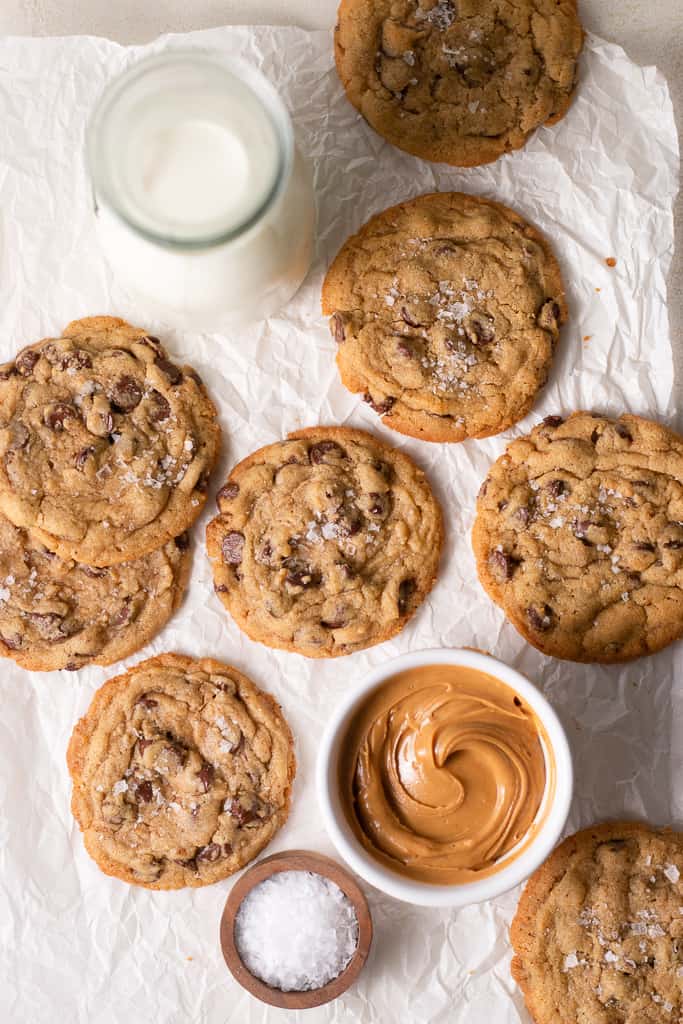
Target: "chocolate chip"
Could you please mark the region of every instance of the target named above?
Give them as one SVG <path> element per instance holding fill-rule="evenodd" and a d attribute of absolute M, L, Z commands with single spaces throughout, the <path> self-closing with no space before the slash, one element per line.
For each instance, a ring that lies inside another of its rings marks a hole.
<path fill-rule="evenodd" d="M 216 497 L 218 503 L 223 500 L 232 500 L 238 496 L 240 489 L 239 485 L 235 482 L 229 480 L 218 492 Z"/>
<path fill-rule="evenodd" d="M 335 521 L 339 536 L 345 538 L 356 535 L 360 531 L 362 524 L 362 519 L 358 513 L 354 511 L 350 511 L 341 514 Z"/>
<path fill-rule="evenodd" d="M 404 339 L 399 339 L 396 344 L 396 349 L 399 354 L 407 358 L 415 358 L 415 351 L 412 345 Z"/>
<path fill-rule="evenodd" d="M 138 739 L 137 743 L 140 753 L 143 754 L 146 749 L 156 741 L 153 739 L 149 739 L 142 737 Z"/>
<path fill-rule="evenodd" d="M 155 359 L 155 364 L 167 377 L 172 385 L 178 385 L 182 379 L 182 372 L 177 366 L 167 359 L 159 355 Z"/>
<path fill-rule="evenodd" d="M 227 593 L 229 589 L 227 585 L 214 583 L 214 589 L 216 593 Z"/>
<path fill-rule="evenodd" d="M 513 703 L 518 707 L 522 707 L 522 702 L 518 696 L 513 697 Z"/>
<path fill-rule="evenodd" d="M 63 431 L 65 421 L 69 418 L 75 418 L 77 414 L 76 410 L 71 406 L 66 403 L 58 402 L 48 408 L 44 415 L 44 422 L 48 428 L 58 433 Z"/>
<path fill-rule="evenodd" d="M 507 500 L 502 500 L 498 502 L 498 506 L 497 506 L 499 511 L 503 511 L 507 508 L 509 504 Z"/>
<path fill-rule="evenodd" d="M 344 323 L 342 317 L 339 313 L 334 313 L 330 321 L 331 331 L 337 344 L 342 344 L 345 340 L 345 334 Z"/>
<path fill-rule="evenodd" d="M 676 539 L 663 543 L 663 547 L 669 549 L 679 549 L 683 548 L 683 540 L 677 539 Z"/>
<path fill-rule="evenodd" d="M 146 803 L 152 802 L 153 797 L 153 790 L 151 782 L 146 780 L 142 780 L 134 782 L 134 792 L 139 801 Z"/>
<path fill-rule="evenodd" d="M 561 313 L 559 304 L 553 300 L 547 300 L 540 308 L 537 315 L 537 325 L 544 329 L 558 329 Z"/>
<path fill-rule="evenodd" d="M 556 428 L 560 426 L 564 421 L 563 417 L 551 415 L 544 418 L 542 422 L 545 426 L 552 428 Z"/>
<path fill-rule="evenodd" d="M 627 428 L 621 423 L 617 422 L 615 425 L 615 430 L 618 436 L 627 441 L 631 442 L 633 438 L 631 434 Z"/>
<path fill-rule="evenodd" d="M 376 402 L 369 393 L 365 392 L 363 399 L 374 411 L 380 415 L 384 415 L 388 413 L 394 405 L 397 399 L 389 395 L 380 402 Z"/>
<path fill-rule="evenodd" d="M 108 570 L 105 568 L 94 567 L 83 565 L 80 567 L 84 574 L 90 578 L 102 578 L 108 575 Z"/>
<path fill-rule="evenodd" d="M 346 453 L 344 449 L 334 441 L 330 440 L 324 440 L 314 444 L 310 447 L 308 452 L 310 463 L 314 465 L 324 464 L 328 461 L 328 456 L 333 456 L 337 458 L 342 458 L 346 457 Z"/>
<path fill-rule="evenodd" d="M 198 774 L 199 779 L 203 786 L 204 792 L 208 792 L 212 785 L 214 778 L 215 771 L 212 765 L 204 764 Z"/>
<path fill-rule="evenodd" d="M 131 606 L 130 599 L 127 599 L 121 606 L 112 616 L 110 619 L 110 625 L 114 627 L 121 627 L 128 624 L 132 620 L 133 610 Z"/>
<path fill-rule="evenodd" d="M 174 541 L 176 546 L 178 550 L 183 551 L 188 549 L 190 545 L 190 535 L 188 531 L 185 531 L 179 535 L 175 537 Z"/>
<path fill-rule="evenodd" d="M 142 697 L 136 702 L 141 705 L 148 710 L 150 710 L 158 706 L 158 701 L 148 697 Z"/>
<path fill-rule="evenodd" d="M 267 539 L 257 551 L 255 556 L 258 563 L 264 565 L 270 565 L 273 552 L 272 544 Z"/>
<path fill-rule="evenodd" d="M 198 871 L 197 862 L 195 857 L 186 859 L 174 861 L 179 865 L 195 873 Z M 192 813 L 194 814 L 194 810 Z"/>
<path fill-rule="evenodd" d="M 222 849 L 220 845 L 215 843 L 210 843 L 202 848 L 196 855 L 198 861 L 214 862 L 221 858 L 222 854 Z"/>
<path fill-rule="evenodd" d="M 648 552 L 655 552 L 655 545 L 650 542 L 644 541 L 638 541 L 633 544 L 634 549 L 636 550 Z"/>
<path fill-rule="evenodd" d="M 15 363 L 17 371 L 24 376 L 29 376 L 41 356 L 37 351 L 29 349 L 24 349 L 17 357 Z"/>
<path fill-rule="evenodd" d="M 518 521 L 525 526 L 529 523 L 531 516 L 531 509 L 527 506 L 521 506 L 514 512 L 514 518 Z"/>
<path fill-rule="evenodd" d="M 465 329 L 469 341 L 476 346 L 490 343 L 495 338 L 495 332 L 492 318 L 475 317 L 471 317 L 469 322 Z"/>
<path fill-rule="evenodd" d="M 231 856 L 233 852 L 232 844 L 228 843 L 223 843 L 223 856 L 227 857 Z"/>
<path fill-rule="evenodd" d="M 493 569 L 495 574 L 499 579 L 508 580 L 512 578 L 514 570 L 519 563 L 519 561 L 510 555 L 498 550 L 493 550 L 489 556 L 489 564 Z"/>
<path fill-rule="evenodd" d="M 241 805 L 238 800 L 232 799 L 228 805 L 227 810 L 230 815 L 235 819 L 239 827 L 240 827 L 252 821 L 257 817 L 253 810 L 248 810 Z"/>
<path fill-rule="evenodd" d="M 401 310 L 401 316 L 404 322 L 409 326 L 416 328 L 422 326 L 419 321 L 412 317 L 404 305 Z"/>
<path fill-rule="evenodd" d="M 204 387 L 204 383 L 200 375 L 194 370 L 190 370 L 187 376 L 195 382 L 197 386 L 203 389 Z"/>
<path fill-rule="evenodd" d="M 16 368 L 14 364 L 6 364 L 0 371 L 0 381 L 5 381 L 7 380 L 16 373 Z"/>
<path fill-rule="evenodd" d="M 138 406 L 142 398 L 142 388 L 135 378 L 129 375 L 123 375 L 118 379 L 113 388 L 110 396 L 116 410 L 123 413 L 128 413 Z"/>
<path fill-rule="evenodd" d="M 205 472 L 199 478 L 196 483 L 194 488 L 195 492 L 203 494 L 207 492 L 208 488 L 209 478 L 209 474 Z"/>
<path fill-rule="evenodd" d="M 20 650 L 23 644 L 23 637 L 19 634 L 14 634 L 7 636 L 0 634 L 0 640 L 9 650 Z"/>
<path fill-rule="evenodd" d="M 526 611 L 527 618 L 531 627 L 538 632 L 544 632 L 550 629 L 552 625 L 552 619 L 554 614 L 553 610 L 549 605 L 545 604 L 541 613 L 534 606 L 529 606 Z"/>
<path fill-rule="evenodd" d="M 320 574 L 314 571 L 308 566 L 302 566 L 298 563 L 290 569 L 285 578 L 285 582 L 291 586 L 305 589 L 311 586 L 319 586 L 322 578 Z M 282 564 L 285 564 L 291 560 L 287 559 Z"/>
<path fill-rule="evenodd" d="M 141 344 L 151 348 L 157 352 L 161 347 L 161 342 L 157 337 L 148 335 L 143 338 L 139 339 L 138 344 Z"/>
<path fill-rule="evenodd" d="M 400 616 L 406 614 L 410 600 L 417 588 L 416 582 L 414 578 L 407 578 L 400 582 L 398 589 L 398 611 Z"/>
<path fill-rule="evenodd" d="M 321 620 L 320 623 L 321 627 L 332 630 L 342 628 L 346 624 L 346 620 L 342 617 L 338 617 L 331 621 Z"/>
<path fill-rule="evenodd" d="M 388 513 L 390 501 L 389 495 L 385 494 L 381 494 L 373 492 L 369 496 L 371 500 L 371 504 L 369 508 L 370 513 L 373 515 L 385 517 Z"/>
<path fill-rule="evenodd" d="M 592 432 L 591 437 L 591 442 L 595 445 L 601 436 L 599 431 L 595 428 Z"/>
<path fill-rule="evenodd" d="M 30 437 L 30 433 L 27 427 L 20 421 L 16 421 L 11 424 L 10 430 L 11 438 L 9 444 L 9 450 L 19 450 L 24 448 L 28 443 Z"/>
<path fill-rule="evenodd" d="M 156 390 L 152 390 L 149 395 L 151 406 L 149 413 L 149 417 L 151 421 L 156 423 L 165 421 L 170 417 L 171 409 L 169 402 L 161 393 Z"/>
<path fill-rule="evenodd" d="M 556 498 L 564 494 L 567 490 L 567 485 L 562 479 L 554 479 L 547 484 L 547 489 L 551 496 Z"/>
<path fill-rule="evenodd" d="M 484 498 L 488 490 L 489 481 L 487 479 L 483 481 L 480 487 L 477 495 L 478 499 Z"/>
<path fill-rule="evenodd" d="M 242 560 L 245 541 L 244 534 L 237 531 L 231 531 L 223 538 L 222 545 L 222 552 L 224 563 L 231 565 L 239 565 Z"/>
<path fill-rule="evenodd" d="M 89 446 L 80 450 L 75 456 L 74 461 L 75 468 L 79 471 L 83 471 L 86 463 L 90 455 L 94 453 L 95 449 Z"/>

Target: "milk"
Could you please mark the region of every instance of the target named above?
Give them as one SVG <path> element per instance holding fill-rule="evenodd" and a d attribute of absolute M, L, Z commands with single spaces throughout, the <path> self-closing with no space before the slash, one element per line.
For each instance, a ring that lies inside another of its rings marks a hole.
<path fill-rule="evenodd" d="M 150 312 L 189 326 L 211 330 L 267 317 L 283 306 L 297 290 L 309 268 L 313 249 L 314 200 L 310 174 L 294 145 L 289 116 L 274 91 L 258 72 L 243 64 L 226 63 L 219 54 L 173 52 L 143 61 L 109 86 L 93 117 L 89 130 L 88 151 L 101 244 L 117 279 Z"/>

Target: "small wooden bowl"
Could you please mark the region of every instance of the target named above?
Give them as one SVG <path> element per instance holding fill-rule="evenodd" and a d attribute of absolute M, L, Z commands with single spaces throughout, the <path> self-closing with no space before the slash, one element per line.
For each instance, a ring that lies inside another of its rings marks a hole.
<path fill-rule="evenodd" d="M 270 856 L 256 863 L 236 882 L 227 899 L 220 925 L 220 941 L 225 962 L 235 979 L 251 994 L 263 1002 L 281 1008 L 296 1010 L 316 1007 L 334 1000 L 349 988 L 357 978 L 367 958 L 372 940 L 373 927 L 367 900 L 353 876 L 337 862 L 323 855 L 302 850 L 292 850 Z M 242 901 L 253 887 L 276 873 L 291 870 L 307 871 L 324 876 L 336 884 L 353 904 L 357 918 L 359 931 L 357 948 L 345 970 L 321 988 L 303 991 L 283 991 L 268 985 L 250 973 L 239 956 L 234 939 L 235 918 Z"/>

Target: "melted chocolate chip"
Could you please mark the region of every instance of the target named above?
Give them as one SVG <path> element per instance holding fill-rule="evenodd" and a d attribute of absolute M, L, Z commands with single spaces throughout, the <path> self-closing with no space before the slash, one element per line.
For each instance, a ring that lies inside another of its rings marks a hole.
<path fill-rule="evenodd" d="M 169 360 L 161 356 L 157 356 L 155 359 L 155 364 L 166 376 L 172 385 L 178 385 L 182 379 L 182 372 L 178 367 Z"/>
<path fill-rule="evenodd" d="M 123 375 L 115 382 L 111 395 L 111 400 L 116 410 L 123 413 L 129 413 L 138 406 L 142 398 L 142 388 L 135 378 L 129 375 Z"/>
<path fill-rule="evenodd" d="M 213 783 L 215 771 L 212 765 L 204 764 L 200 770 L 198 776 L 203 787 L 205 793 L 209 791 Z"/>
<path fill-rule="evenodd" d="M 141 705 L 146 709 L 150 710 L 158 706 L 158 701 L 152 698 L 146 697 L 142 697 L 136 702 Z"/>
<path fill-rule="evenodd" d="M 63 431 L 65 422 L 69 418 L 75 418 L 77 413 L 73 406 L 66 404 L 68 403 L 58 402 L 48 408 L 44 415 L 44 421 L 46 426 L 53 431 L 58 433 Z"/>
<path fill-rule="evenodd" d="M 473 317 L 470 321 L 466 328 L 466 332 L 469 342 L 476 346 L 490 343 L 495 338 L 495 331 L 493 327 L 493 322 L 491 318 Z"/>
<path fill-rule="evenodd" d="M 223 539 L 221 547 L 223 559 L 226 564 L 233 565 L 239 565 L 242 560 L 245 541 L 244 535 L 240 532 L 236 531 L 230 531 Z"/>
<path fill-rule="evenodd" d="M 9 650 L 19 650 L 23 645 L 23 637 L 19 634 L 4 635 L 0 634 L 0 640 Z"/>
<path fill-rule="evenodd" d="M 235 819 L 239 827 L 240 827 L 256 819 L 256 815 L 255 812 L 244 808 L 236 799 L 232 799 L 227 808 L 228 813 Z"/>
<path fill-rule="evenodd" d="M 80 567 L 84 574 L 90 578 L 102 578 L 108 575 L 108 571 L 106 568 L 94 567 L 83 565 Z"/>
<path fill-rule="evenodd" d="M 346 619 L 340 616 L 331 621 L 321 620 L 320 623 L 321 627 L 332 630 L 342 628 L 346 623 Z"/>
<path fill-rule="evenodd" d="M 399 584 L 398 593 L 398 611 L 400 616 L 406 614 L 411 598 L 415 592 L 417 587 L 416 582 L 414 578 L 406 578 Z"/>
<path fill-rule="evenodd" d="M 369 510 L 372 515 L 385 517 L 387 514 L 389 509 L 390 499 L 389 495 L 377 493 L 374 492 L 369 495 L 371 502 Z"/>
<path fill-rule="evenodd" d="M 388 396 L 380 402 L 376 402 L 369 393 L 365 392 L 363 399 L 374 411 L 380 415 L 384 415 L 388 413 L 394 405 L 396 400 L 393 396 Z"/>
<path fill-rule="evenodd" d="M 567 492 L 567 484 L 562 479 L 554 479 L 547 484 L 547 489 L 551 496 L 556 498 Z"/>
<path fill-rule="evenodd" d="M 220 845 L 215 843 L 210 843 L 202 848 L 196 855 L 197 861 L 201 861 L 214 862 L 221 858 L 222 854 L 222 849 Z"/>
<path fill-rule="evenodd" d="M 29 376 L 41 356 L 36 350 L 26 349 L 20 352 L 15 361 L 16 368 L 19 373 L 24 376 Z"/>
<path fill-rule="evenodd" d="M 218 584 L 214 583 L 214 589 L 216 593 L 227 593 L 229 589 L 227 585 L 223 584 Z"/>
<path fill-rule="evenodd" d="M 591 442 L 595 445 L 601 436 L 599 430 L 598 432 L 597 428 L 592 431 L 591 438 Z"/>
<path fill-rule="evenodd" d="M 545 426 L 552 428 L 556 428 L 560 426 L 564 421 L 563 417 L 551 415 L 544 418 L 542 422 Z"/>
<path fill-rule="evenodd" d="M 54 642 L 58 642 L 67 638 L 75 632 L 74 625 L 66 622 L 63 617 L 55 613 L 29 613 L 28 618 L 42 639 Z"/>
<path fill-rule="evenodd" d="M 537 325 L 544 329 L 550 329 L 557 328 L 559 324 L 561 313 L 559 304 L 553 300 L 547 300 L 540 308 L 537 317 Z"/>
<path fill-rule="evenodd" d="M 179 535 L 175 537 L 174 541 L 176 546 L 178 550 L 184 551 L 188 549 L 190 545 L 190 536 L 189 531 L 185 531 Z"/>
<path fill-rule="evenodd" d="M 218 503 L 223 500 L 232 500 L 238 496 L 240 489 L 239 485 L 233 481 L 228 481 L 218 492 L 216 497 Z"/>
<path fill-rule="evenodd" d="M 110 620 L 110 625 L 114 627 L 121 627 L 128 624 L 132 618 L 133 612 L 129 598 L 122 605 L 112 616 Z"/>
<path fill-rule="evenodd" d="M 146 803 L 152 802 L 153 796 L 153 791 L 151 782 L 146 780 L 143 780 L 134 782 L 134 788 L 135 794 L 139 801 Z"/>
<path fill-rule="evenodd" d="M 615 425 L 615 431 L 619 437 L 630 442 L 634 439 L 628 429 L 622 424 L 618 422 Z"/>
<path fill-rule="evenodd" d="M 170 417 L 171 409 L 169 402 L 161 393 L 156 390 L 152 390 L 149 395 L 150 404 L 149 417 L 152 422 L 158 423 L 166 421 Z"/>
<path fill-rule="evenodd" d="M 305 589 L 311 586 L 316 586 L 320 585 L 322 578 L 320 573 L 313 571 L 309 566 L 303 566 L 299 563 L 291 567 L 285 578 L 285 582 L 291 586 Z M 286 559 L 283 565 L 291 560 Z"/>
<path fill-rule="evenodd" d="M 663 543 L 663 547 L 667 549 L 679 549 L 683 548 L 683 540 L 677 539 L 676 539 Z"/>
<path fill-rule="evenodd" d="M 489 564 L 494 571 L 494 573 L 499 579 L 508 580 L 512 578 L 515 568 L 520 562 L 510 555 L 498 550 L 493 550 L 489 556 Z"/>
<path fill-rule="evenodd" d="M 503 500 L 499 501 L 497 506 L 499 511 L 504 511 L 508 506 L 508 501 L 503 499 Z"/>
<path fill-rule="evenodd" d="M 143 754 L 146 749 L 155 742 L 155 740 L 142 737 L 138 739 L 137 743 L 140 753 Z"/>
<path fill-rule="evenodd" d="M 638 541 L 633 544 L 634 549 L 637 550 L 647 552 L 655 552 L 655 546 L 653 543 L 645 541 Z"/>
<path fill-rule="evenodd" d="M 345 332 L 344 323 L 342 317 L 339 313 L 334 313 L 330 321 L 331 331 L 337 344 L 342 344 L 345 340 Z"/>
<path fill-rule="evenodd" d="M 89 457 L 96 450 L 90 446 L 80 450 L 76 455 L 74 459 L 74 465 L 77 470 L 82 472 Z"/>
<path fill-rule="evenodd" d="M 14 364 L 9 364 L 0 370 L 0 381 L 6 381 L 12 376 L 16 374 L 16 368 Z"/>
<path fill-rule="evenodd" d="M 528 525 L 531 517 L 531 509 L 527 506 L 521 506 L 514 512 L 514 518 L 524 526 Z"/>
<path fill-rule="evenodd" d="M 344 449 L 334 441 L 330 440 L 324 440 L 314 444 L 310 447 L 308 452 L 310 463 L 314 465 L 322 464 L 328 461 L 328 456 L 338 458 L 342 458 L 346 457 L 346 453 Z"/>
<path fill-rule="evenodd" d="M 541 613 L 533 605 L 527 608 L 526 613 L 528 621 L 531 627 L 538 632 L 544 632 L 549 630 L 552 625 L 552 619 L 554 614 L 553 610 L 549 605 L 545 604 Z"/>
<path fill-rule="evenodd" d="M 356 511 L 350 511 L 340 515 L 335 521 L 339 536 L 344 538 L 354 536 L 360 531 L 362 524 L 362 518 Z"/>

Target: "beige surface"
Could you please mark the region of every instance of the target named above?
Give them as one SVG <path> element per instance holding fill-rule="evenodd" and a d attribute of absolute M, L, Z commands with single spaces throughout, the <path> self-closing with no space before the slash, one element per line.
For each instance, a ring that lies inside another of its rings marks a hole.
<path fill-rule="evenodd" d="M 336 0 L 159 0 L 151 5 L 137 0 L 74 0 L 66 5 L 60 0 L 0 0 L 0 33 L 39 35 L 94 34 L 106 36 L 124 43 L 146 42 L 162 32 L 179 32 L 231 23 L 291 23 L 307 28 L 326 28 L 334 23 Z M 667 77 L 680 127 L 683 117 L 683 48 L 680 43 L 683 26 L 683 3 L 679 0 L 623 0 L 617 5 L 603 0 L 578 0 L 585 26 L 606 39 L 619 43 L 639 64 L 656 64 Z M 683 369 L 683 278 L 681 274 L 680 241 L 683 224 L 683 201 L 680 195 L 676 207 L 676 235 L 679 251 L 675 257 L 669 283 L 670 315 L 678 370 Z"/>

